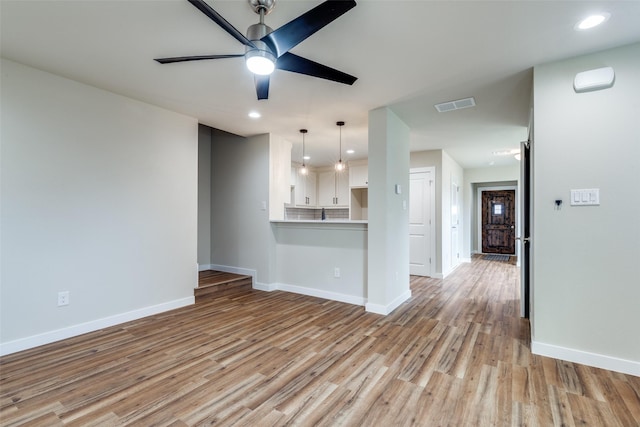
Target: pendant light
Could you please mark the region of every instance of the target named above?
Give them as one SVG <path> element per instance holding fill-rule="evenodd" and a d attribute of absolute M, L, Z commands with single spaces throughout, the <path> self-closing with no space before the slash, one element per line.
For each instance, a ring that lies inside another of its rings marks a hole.
<path fill-rule="evenodd" d="M 339 121 L 335 124 L 339 127 L 340 131 L 339 161 L 334 165 L 336 172 L 341 172 L 345 169 L 345 165 L 342 161 L 341 155 L 342 151 L 341 146 L 342 148 L 341 141 L 341 130 L 345 123 L 344 121 Z"/>
<path fill-rule="evenodd" d="M 305 164 L 305 134 L 309 131 L 306 129 L 300 129 L 300 133 L 302 134 L 302 165 L 300 169 L 299 168 L 299 173 L 302 175 L 306 175 L 308 174 L 308 170 Z"/>

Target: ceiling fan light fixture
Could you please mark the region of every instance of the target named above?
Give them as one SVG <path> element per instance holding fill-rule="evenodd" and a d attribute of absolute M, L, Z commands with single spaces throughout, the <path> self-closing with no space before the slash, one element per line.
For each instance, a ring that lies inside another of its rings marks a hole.
<path fill-rule="evenodd" d="M 270 75 L 275 69 L 276 58 L 271 52 L 265 42 L 261 40 L 264 36 L 270 34 L 273 30 L 263 22 L 264 14 L 264 9 L 258 9 L 262 11 L 260 15 L 261 22 L 250 26 L 247 31 L 247 38 L 252 42 L 255 47 L 250 46 L 246 46 L 245 57 L 246 66 L 253 74 L 260 75 Z"/>
<path fill-rule="evenodd" d="M 253 74 L 260 75 L 270 75 L 275 69 L 275 57 L 268 51 L 257 49 L 253 49 L 246 52 L 245 56 L 246 66 Z"/>

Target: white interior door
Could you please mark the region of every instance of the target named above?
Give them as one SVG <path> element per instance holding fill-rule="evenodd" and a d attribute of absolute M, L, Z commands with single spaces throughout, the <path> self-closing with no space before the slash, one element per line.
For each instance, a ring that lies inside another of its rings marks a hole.
<path fill-rule="evenodd" d="M 433 235 L 432 231 L 434 224 L 432 224 L 433 194 L 432 189 L 433 183 L 431 171 L 421 171 L 410 173 L 410 210 L 409 214 L 410 252 L 410 274 L 422 276 L 432 276 L 432 239 Z"/>

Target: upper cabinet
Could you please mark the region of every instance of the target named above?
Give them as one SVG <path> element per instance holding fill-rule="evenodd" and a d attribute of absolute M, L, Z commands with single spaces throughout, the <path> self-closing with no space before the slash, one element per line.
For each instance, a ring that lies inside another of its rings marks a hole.
<path fill-rule="evenodd" d="M 368 187 L 368 164 L 360 164 L 358 165 L 353 165 L 349 167 L 349 187 L 356 188 L 361 188 Z"/>
<path fill-rule="evenodd" d="M 309 170 L 306 176 L 296 172 L 296 182 L 294 190 L 295 195 L 294 196 L 296 206 L 309 207 L 316 207 L 316 193 L 317 177 L 315 172 Z"/>
<path fill-rule="evenodd" d="M 321 207 L 348 207 L 349 203 L 349 185 L 348 172 L 346 171 L 339 173 L 333 170 L 320 172 L 318 176 L 318 205 Z"/>

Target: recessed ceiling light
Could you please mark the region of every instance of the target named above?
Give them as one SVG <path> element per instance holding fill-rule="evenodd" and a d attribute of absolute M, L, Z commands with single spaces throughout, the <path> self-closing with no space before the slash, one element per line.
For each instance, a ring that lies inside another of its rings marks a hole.
<path fill-rule="evenodd" d="M 252 111 L 248 113 L 248 117 L 256 119 L 261 117 L 261 115 L 260 113 L 255 111 Z"/>
<path fill-rule="evenodd" d="M 602 12 L 604 13 L 596 14 L 592 15 L 578 22 L 574 27 L 577 30 L 584 30 L 592 28 L 597 26 L 603 23 L 610 18 L 610 13 Z"/>
<path fill-rule="evenodd" d="M 302 158 L 305 160 L 310 160 L 310 156 L 306 155 Z"/>
<path fill-rule="evenodd" d="M 349 149 L 345 151 L 347 152 L 345 153 L 349 154 L 353 154 L 356 152 L 352 149 Z"/>
<path fill-rule="evenodd" d="M 512 149 L 510 150 L 494 151 L 492 154 L 496 156 L 508 156 L 518 154 L 520 153 L 520 149 Z"/>

